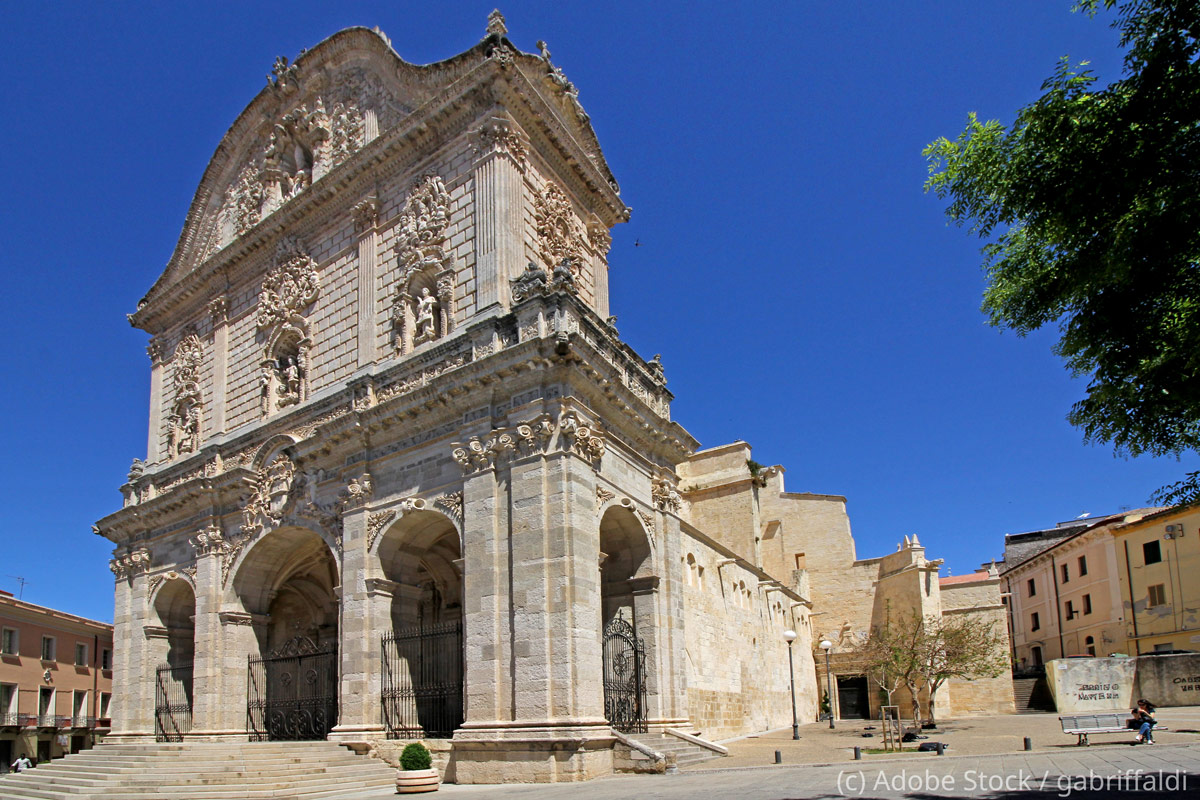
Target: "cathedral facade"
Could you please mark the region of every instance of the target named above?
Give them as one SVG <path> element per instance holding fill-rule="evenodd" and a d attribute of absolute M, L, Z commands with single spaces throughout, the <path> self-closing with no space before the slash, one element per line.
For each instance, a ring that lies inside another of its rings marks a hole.
<path fill-rule="evenodd" d="M 750 498 L 749 516 L 692 515 L 679 475 L 700 486 L 711 461 L 671 415 L 671 395 L 658 357 L 648 361 L 622 342 L 610 321 L 607 259 L 612 227 L 629 217 L 573 85 L 548 56 L 519 52 L 494 13 L 482 42 L 462 54 L 425 67 L 407 64 L 378 30 L 348 28 L 273 70 L 267 85 L 231 126 L 206 170 L 169 263 L 129 320 L 150 334 L 151 392 L 148 449 L 122 487 L 124 505 L 95 528 L 114 543 L 115 639 L 113 739 L 328 739 L 364 743 L 385 757 L 409 739 L 432 741 L 451 779 L 461 782 L 580 780 L 608 773 L 639 736 L 671 730 L 717 738 L 792 724 L 791 680 L 801 720 L 815 718 L 817 697 L 803 569 L 766 571 L 761 557 L 706 526 L 739 526 L 754 540 L 759 477 L 745 464 L 720 480 Z M 798 633 L 789 661 L 786 629 Z"/>

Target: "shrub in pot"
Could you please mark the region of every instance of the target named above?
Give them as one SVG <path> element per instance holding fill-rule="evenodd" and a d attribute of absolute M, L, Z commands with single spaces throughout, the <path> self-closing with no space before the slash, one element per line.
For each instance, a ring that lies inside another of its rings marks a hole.
<path fill-rule="evenodd" d="M 436 769 L 431 767 L 432 757 L 428 749 L 422 743 L 414 742 L 406 746 L 400 756 L 401 769 L 397 771 L 396 783 L 397 793 L 413 793 L 435 791 L 439 788 L 439 777 Z"/>

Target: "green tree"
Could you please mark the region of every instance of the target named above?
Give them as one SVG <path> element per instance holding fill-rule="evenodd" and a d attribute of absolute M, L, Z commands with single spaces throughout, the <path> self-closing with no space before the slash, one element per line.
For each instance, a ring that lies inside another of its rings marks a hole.
<path fill-rule="evenodd" d="M 948 202 L 947 217 L 985 240 L 983 265 L 989 281 L 982 306 L 992 325 L 1023 335 L 1055 322 L 1061 334 L 1054 350 L 1077 376 L 1090 376 L 1085 396 L 1072 407 L 1067 419 L 1082 430 L 1086 441 L 1111 443 L 1118 454 L 1179 454 L 1200 448 L 1200 190 L 1200 0 L 1084 0 L 1076 6 L 1092 16 L 1100 5 L 1117 8 L 1115 21 L 1125 53 L 1123 77 L 1102 89 L 1085 62 L 1073 67 L 1065 57 L 1042 87 L 1044 95 L 1019 111 L 1011 127 L 970 115 L 966 129 L 954 140 L 939 138 L 924 150 L 931 171 L 925 188 Z M 1158 493 L 1159 501 L 1184 502 L 1200 498 L 1200 472 Z"/>

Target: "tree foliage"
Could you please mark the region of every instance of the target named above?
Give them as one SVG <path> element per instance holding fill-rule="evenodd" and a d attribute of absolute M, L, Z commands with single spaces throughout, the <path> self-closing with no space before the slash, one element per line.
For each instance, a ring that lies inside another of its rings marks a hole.
<path fill-rule="evenodd" d="M 1011 127 L 970 114 L 966 128 L 956 139 L 938 138 L 924 150 L 931 171 L 925 189 L 948 201 L 947 217 L 985 240 L 983 265 L 989 281 L 982 305 L 992 325 L 1024 335 L 1056 321 L 1061 334 L 1054 350 L 1075 374 L 1090 377 L 1085 396 L 1073 406 L 1067 419 L 1082 430 L 1086 441 L 1111 443 L 1119 454 L 1178 454 L 1200 447 L 1200 191 L 1200 0 L 1085 0 L 1077 7 L 1093 15 L 1100 5 L 1117 8 L 1115 23 L 1126 51 L 1122 78 L 1101 89 L 1086 62 L 1073 67 L 1065 57 L 1042 87 L 1042 97 L 1019 111 Z"/>
<path fill-rule="evenodd" d="M 968 615 L 923 616 L 916 610 L 875 627 L 855 649 L 856 659 L 873 682 L 888 693 L 889 701 L 893 692 L 902 685 L 910 692 L 913 720 L 935 719 L 934 707 L 937 691 L 951 678 L 973 679 L 996 676 L 1009 666 L 1005 636 L 994 623 L 982 623 Z M 922 716 L 920 699 L 922 688 L 928 693 L 928 717 Z"/>

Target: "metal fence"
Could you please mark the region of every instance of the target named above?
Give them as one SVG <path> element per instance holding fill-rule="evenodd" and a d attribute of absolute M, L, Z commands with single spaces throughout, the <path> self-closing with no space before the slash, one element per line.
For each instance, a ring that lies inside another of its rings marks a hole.
<path fill-rule="evenodd" d="M 156 742 L 181 742 L 183 738 L 192 728 L 193 668 L 192 664 L 158 666 L 156 673 L 155 732 Z M 79 727 L 86 725 L 86 719 Z"/>
<path fill-rule="evenodd" d="M 336 649 L 319 650 L 290 644 L 268 657 L 248 657 L 247 728 L 251 741 L 304 740 L 322 740 L 337 723 L 338 701 L 338 666 Z"/>
<path fill-rule="evenodd" d="M 383 722 L 389 738 L 449 738 L 463 722 L 463 647 L 462 622 L 458 622 L 432 626 L 418 626 L 391 632 L 382 638 L 382 710 Z"/>

